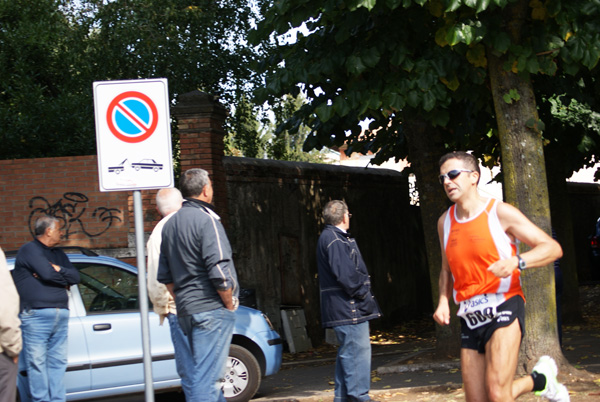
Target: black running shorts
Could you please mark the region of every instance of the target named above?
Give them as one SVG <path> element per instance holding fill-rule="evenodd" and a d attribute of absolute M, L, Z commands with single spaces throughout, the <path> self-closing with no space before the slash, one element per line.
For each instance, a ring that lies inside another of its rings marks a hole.
<path fill-rule="evenodd" d="M 497 313 L 492 322 L 474 329 L 470 329 L 463 318 L 461 318 L 461 348 L 477 350 L 480 353 L 485 353 L 485 346 L 496 330 L 508 326 L 517 318 L 519 322 L 521 331 L 521 341 L 525 334 L 525 304 L 522 296 L 514 296 L 497 307 Z"/>

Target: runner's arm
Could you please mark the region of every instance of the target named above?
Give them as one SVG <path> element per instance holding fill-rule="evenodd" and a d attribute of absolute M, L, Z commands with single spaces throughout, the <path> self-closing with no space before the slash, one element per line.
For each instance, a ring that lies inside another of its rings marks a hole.
<path fill-rule="evenodd" d="M 439 287 L 439 299 L 438 306 L 433 316 L 434 320 L 441 325 L 450 325 L 450 308 L 449 304 L 452 293 L 452 289 L 453 281 L 451 273 L 445 253 L 443 241 L 443 228 L 446 212 L 439 218 L 437 227 L 441 250 L 442 262 L 438 285 Z"/>
<path fill-rule="evenodd" d="M 558 242 L 533 223 L 520 211 L 512 205 L 505 203 L 499 203 L 497 207 L 498 217 L 503 228 L 507 234 L 528 245 L 531 249 L 519 255 L 525 260 L 527 268 L 546 266 L 562 256 L 562 249 Z M 508 259 L 498 261 L 491 265 L 488 270 L 498 277 L 507 277 L 511 275 L 514 270 L 518 268 L 518 258 L 514 256 Z"/>

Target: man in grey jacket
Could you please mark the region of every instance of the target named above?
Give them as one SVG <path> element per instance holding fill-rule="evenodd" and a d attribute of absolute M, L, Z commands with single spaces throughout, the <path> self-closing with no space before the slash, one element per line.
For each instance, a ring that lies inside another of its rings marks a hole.
<path fill-rule="evenodd" d="M 220 387 L 232 337 L 239 290 L 235 268 L 232 259 L 232 251 L 219 216 L 215 213 L 211 204 L 213 196 L 213 188 L 207 172 L 201 169 L 190 169 L 183 173 L 180 182 L 180 189 L 185 200 L 181 209 L 168 220 L 163 227 L 159 267 L 157 277 L 158 281 L 165 284 L 175 299 L 179 324 L 188 338 L 192 352 L 194 369 L 190 376 L 192 385 L 189 395 L 185 394 L 188 401 L 226 402 Z"/>
<path fill-rule="evenodd" d="M 16 382 L 18 367 L 18 357 L 22 347 L 22 343 L 20 325 L 20 321 L 18 317 L 20 304 L 19 297 L 12 278 L 7 266 L 5 256 L 1 248 L 0 251 L 0 391 L 0 402 L 14 402 L 16 398 Z"/>

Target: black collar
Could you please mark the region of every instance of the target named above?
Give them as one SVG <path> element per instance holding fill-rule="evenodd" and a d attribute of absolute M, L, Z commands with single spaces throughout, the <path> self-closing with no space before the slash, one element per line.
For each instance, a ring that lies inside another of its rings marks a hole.
<path fill-rule="evenodd" d="M 212 204 L 193 198 L 187 198 L 186 196 L 185 200 L 190 202 L 194 204 L 197 204 L 206 208 L 208 208 L 212 210 L 214 212 L 216 212 L 215 208 Z"/>

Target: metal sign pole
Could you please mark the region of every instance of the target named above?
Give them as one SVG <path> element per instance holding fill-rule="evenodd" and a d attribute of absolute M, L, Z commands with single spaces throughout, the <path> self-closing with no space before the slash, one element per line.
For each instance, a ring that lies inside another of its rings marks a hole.
<path fill-rule="evenodd" d="M 141 191 L 135 190 L 133 194 L 134 208 L 136 247 L 138 274 L 138 283 L 140 312 L 141 316 L 142 340 L 143 360 L 145 384 L 145 402 L 154 402 L 154 397 L 152 367 L 152 359 L 150 347 L 149 314 L 146 274 L 145 252 L 143 218 L 143 212 L 141 196 Z"/>

